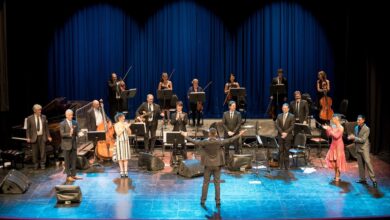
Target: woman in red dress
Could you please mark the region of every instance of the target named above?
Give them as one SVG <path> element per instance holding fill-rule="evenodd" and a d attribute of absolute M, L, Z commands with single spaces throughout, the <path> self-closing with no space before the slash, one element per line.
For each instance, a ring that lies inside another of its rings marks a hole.
<path fill-rule="evenodd" d="M 344 150 L 344 145 L 342 137 L 344 129 L 341 124 L 340 121 L 340 116 L 336 114 L 334 114 L 331 121 L 332 121 L 334 125 L 332 127 L 327 125 L 326 125 L 321 126 L 326 130 L 327 135 L 332 138 L 332 141 L 328 152 L 325 159 L 328 167 L 335 170 L 335 176 L 334 181 L 339 183 L 340 179 L 340 174 L 341 170 L 342 172 L 346 171 L 346 160 Z"/>

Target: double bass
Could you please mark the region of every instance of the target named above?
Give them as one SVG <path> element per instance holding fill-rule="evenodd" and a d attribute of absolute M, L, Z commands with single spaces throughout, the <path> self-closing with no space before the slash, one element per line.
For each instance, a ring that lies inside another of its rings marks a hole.
<path fill-rule="evenodd" d="M 113 156 L 115 144 L 114 134 L 115 134 L 114 126 L 113 126 L 111 121 L 107 120 L 103 105 L 103 101 L 101 99 L 100 102 L 100 107 L 102 112 L 103 120 L 97 127 L 97 131 L 104 131 L 106 134 L 106 140 L 101 140 L 97 142 L 96 149 L 96 155 L 101 159 L 106 160 L 110 160 Z"/>

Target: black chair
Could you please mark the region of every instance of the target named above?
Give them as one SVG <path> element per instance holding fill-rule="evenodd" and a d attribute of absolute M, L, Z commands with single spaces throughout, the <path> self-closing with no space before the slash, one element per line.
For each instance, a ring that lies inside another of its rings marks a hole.
<path fill-rule="evenodd" d="M 294 142 L 293 146 L 289 151 L 289 153 L 292 157 L 293 162 L 297 168 L 298 160 L 299 158 L 303 158 L 305 162 L 305 165 L 307 165 L 307 161 L 309 160 L 310 152 L 310 147 L 306 146 L 306 135 L 304 134 L 299 133 L 294 136 Z"/>

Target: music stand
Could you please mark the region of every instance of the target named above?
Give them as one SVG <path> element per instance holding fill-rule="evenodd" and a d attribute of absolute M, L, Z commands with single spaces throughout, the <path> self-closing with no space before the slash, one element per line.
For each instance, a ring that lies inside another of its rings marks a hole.
<path fill-rule="evenodd" d="M 309 127 L 309 125 L 301 123 L 295 123 L 294 126 L 293 131 L 294 129 L 294 135 L 300 133 L 306 135 L 311 135 L 311 131 Z"/>
<path fill-rule="evenodd" d="M 121 99 L 129 99 L 134 98 L 137 92 L 137 89 L 136 88 L 132 88 L 134 89 L 125 90 L 121 92 Z M 126 107 L 128 107 L 127 105 Z"/>
<path fill-rule="evenodd" d="M 270 90 L 270 94 L 276 94 L 276 102 L 277 110 L 275 111 L 279 111 L 280 108 L 279 103 L 279 94 L 286 94 L 286 88 L 285 84 L 273 84 L 272 86 L 271 84 Z"/>
<path fill-rule="evenodd" d="M 241 88 L 230 88 L 230 92 L 232 96 L 233 97 L 237 97 L 237 107 L 239 107 L 241 99 L 246 96 L 246 89 L 243 87 L 239 87 Z"/>
<path fill-rule="evenodd" d="M 162 90 L 157 90 L 157 99 L 161 100 L 163 101 L 163 105 L 161 106 L 166 107 L 166 102 L 167 100 L 171 100 L 173 95 L 173 90 L 169 89 L 164 89 Z M 166 126 L 165 115 L 164 117 L 164 126 Z M 168 119 L 168 116 L 167 117 Z"/>
<path fill-rule="evenodd" d="M 146 132 L 146 128 L 145 123 L 133 123 L 130 125 L 131 133 L 135 135 L 135 147 L 137 153 L 138 151 L 138 144 L 137 137 L 140 136 L 145 136 Z"/>
<path fill-rule="evenodd" d="M 259 146 L 260 145 L 267 149 L 266 157 L 267 163 L 267 170 L 269 174 L 271 171 L 269 162 L 270 160 L 270 150 L 271 148 L 278 149 L 279 151 L 279 146 L 277 142 L 275 137 L 266 136 L 260 135 L 256 135 L 257 141 L 259 142 Z"/>
<path fill-rule="evenodd" d="M 92 166 L 96 166 L 103 167 L 102 165 L 96 162 L 96 151 L 97 147 L 96 146 L 98 141 L 101 141 L 106 140 L 106 132 L 102 131 L 88 131 L 87 134 L 87 138 L 88 140 L 93 142 L 95 146 L 94 161 L 95 161 L 93 165 L 92 163 Z"/>
<path fill-rule="evenodd" d="M 189 97 L 190 102 L 196 103 L 201 102 L 205 102 L 205 92 L 190 92 Z M 196 126 L 195 133 L 195 138 L 197 138 L 198 126 Z M 191 114 L 195 114 L 194 112 Z"/>

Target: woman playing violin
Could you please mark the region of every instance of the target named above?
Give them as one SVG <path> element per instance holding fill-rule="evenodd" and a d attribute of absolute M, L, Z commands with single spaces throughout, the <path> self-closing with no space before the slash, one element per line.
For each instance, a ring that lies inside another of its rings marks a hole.
<path fill-rule="evenodd" d="M 234 73 L 230 73 L 229 79 L 227 83 L 225 84 L 224 91 L 226 95 L 225 102 L 224 104 L 228 103 L 231 100 L 235 101 L 237 104 L 237 97 L 233 97 L 230 92 L 230 88 L 240 88 L 240 87 L 239 83 L 235 81 L 235 77 Z"/>
<path fill-rule="evenodd" d="M 161 78 L 161 79 L 158 86 L 158 90 L 173 90 L 173 85 L 171 81 L 170 81 L 167 73 L 165 72 L 163 72 Z M 165 100 L 160 100 L 161 105 L 162 109 L 168 120 L 169 120 L 169 111 L 170 107 L 171 99 L 167 99 Z"/>

